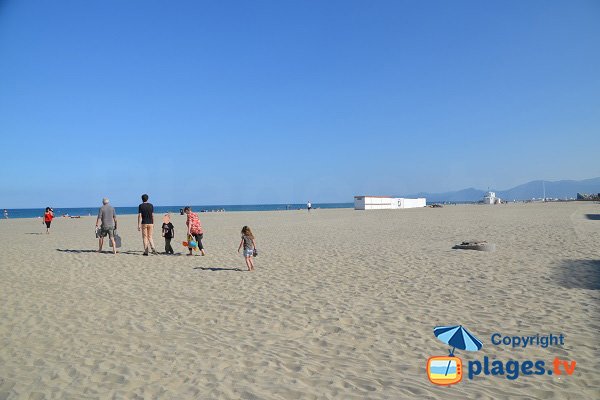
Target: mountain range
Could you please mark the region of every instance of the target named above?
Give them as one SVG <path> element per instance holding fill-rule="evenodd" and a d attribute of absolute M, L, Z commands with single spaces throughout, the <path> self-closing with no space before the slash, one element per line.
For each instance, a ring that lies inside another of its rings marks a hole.
<path fill-rule="evenodd" d="M 577 193 L 600 193 L 600 177 L 577 181 L 573 180 L 549 181 L 536 180 L 505 190 L 498 190 L 490 189 L 490 191 L 495 192 L 497 197 L 507 201 L 520 200 L 530 200 L 534 198 L 539 199 L 544 197 L 544 185 L 546 198 L 550 198 L 567 199 L 576 198 Z M 442 193 L 431 193 L 423 192 L 399 196 L 408 198 L 423 197 L 427 198 L 427 202 L 473 202 L 481 200 L 487 191 L 473 188 L 468 188 L 460 190 Z"/>

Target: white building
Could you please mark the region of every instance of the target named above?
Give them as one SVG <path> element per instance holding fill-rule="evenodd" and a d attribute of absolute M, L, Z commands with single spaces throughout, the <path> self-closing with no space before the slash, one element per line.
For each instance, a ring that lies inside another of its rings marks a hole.
<path fill-rule="evenodd" d="M 392 209 L 427 207 L 426 206 L 426 198 L 418 198 L 414 199 L 404 198 L 393 198 L 389 196 L 354 196 L 354 210 Z"/>
<path fill-rule="evenodd" d="M 484 196 L 482 201 L 484 205 L 485 204 L 499 204 L 501 203 L 501 199 L 497 197 L 496 196 L 495 192 L 487 192 Z"/>

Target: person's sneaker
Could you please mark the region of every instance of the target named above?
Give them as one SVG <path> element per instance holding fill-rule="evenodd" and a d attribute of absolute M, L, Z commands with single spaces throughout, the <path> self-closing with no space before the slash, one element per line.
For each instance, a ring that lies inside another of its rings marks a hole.
<path fill-rule="evenodd" d="M 152 249 L 152 254 L 154 255 L 158 255 L 158 252 L 154 249 Z"/>
<path fill-rule="evenodd" d="M 148 252 L 144 252 L 143 255 L 144 256 L 148 256 Z"/>

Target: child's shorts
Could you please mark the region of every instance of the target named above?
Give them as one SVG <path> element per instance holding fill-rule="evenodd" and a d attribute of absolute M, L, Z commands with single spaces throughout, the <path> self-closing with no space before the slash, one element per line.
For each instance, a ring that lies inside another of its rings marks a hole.
<path fill-rule="evenodd" d="M 253 256 L 254 249 L 244 249 L 243 251 L 244 257 L 249 257 Z"/>

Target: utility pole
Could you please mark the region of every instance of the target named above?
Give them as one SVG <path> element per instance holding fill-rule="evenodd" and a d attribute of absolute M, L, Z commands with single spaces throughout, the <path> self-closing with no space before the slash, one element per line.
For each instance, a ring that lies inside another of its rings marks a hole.
<path fill-rule="evenodd" d="M 546 202 L 546 195 L 545 186 L 545 182 L 546 181 L 542 180 L 543 190 L 543 202 Z"/>

